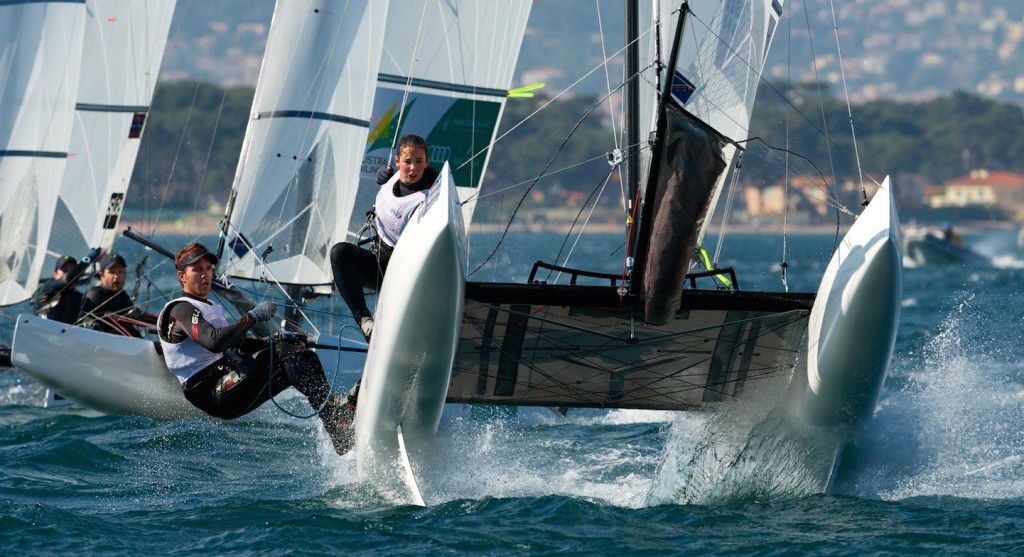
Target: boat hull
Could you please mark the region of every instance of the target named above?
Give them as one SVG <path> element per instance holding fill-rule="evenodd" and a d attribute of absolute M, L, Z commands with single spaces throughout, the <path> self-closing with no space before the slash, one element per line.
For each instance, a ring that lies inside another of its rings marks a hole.
<path fill-rule="evenodd" d="M 151 340 L 114 335 L 24 314 L 18 316 L 11 353 L 12 365 L 61 396 L 87 408 L 106 414 L 119 415 L 139 415 L 164 420 L 208 416 L 190 404 L 183 396 L 179 381 L 168 369 L 159 350 L 159 344 Z M 363 363 L 362 342 L 322 335 L 316 342 L 324 347 L 316 350 L 329 380 L 351 383 Z"/>
<path fill-rule="evenodd" d="M 126 415 L 142 415 L 160 419 L 174 419 L 206 415 L 185 400 L 179 382 L 167 368 L 155 342 L 138 338 L 114 335 L 23 314 L 18 316 L 12 349 L 13 365 L 57 393 L 88 408 L 107 414 Z"/>
<path fill-rule="evenodd" d="M 873 414 L 887 373 L 895 342 L 901 304 L 902 286 L 902 256 L 900 252 L 899 223 L 887 178 L 872 201 L 851 228 L 830 262 L 822 279 L 808 325 L 808 355 L 806 375 L 796 379 L 793 390 L 793 409 L 807 424 L 818 426 L 855 426 Z"/>
<path fill-rule="evenodd" d="M 412 466 L 424 452 L 429 450 L 435 438 L 447 392 L 463 314 L 465 283 L 465 238 L 460 211 L 447 163 L 440 176 L 436 200 L 408 224 L 394 250 L 377 302 L 375 324 L 363 374 L 355 420 L 356 434 L 355 452 L 359 474 L 381 488 L 395 493 L 402 499 L 415 504 L 425 504 L 414 479 Z"/>
<path fill-rule="evenodd" d="M 919 267 L 929 265 L 955 265 L 986 268 L 993 266 L 991 260 L 966 246 L 944 238 L 932 231 L 911 230 L 904 235 L 903 246 L 903 252 L 908 263 Z"/>

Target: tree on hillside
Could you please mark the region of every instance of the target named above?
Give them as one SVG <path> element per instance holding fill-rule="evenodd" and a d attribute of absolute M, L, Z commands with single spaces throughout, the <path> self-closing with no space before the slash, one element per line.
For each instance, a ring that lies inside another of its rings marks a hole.
<path fill-rule="evenodd" d="M 150 211 L 161 209 L 204 210 L 213 203 L 225 204 L 228 196 L 239 156 L 254 92 L 251 88 L 223 88 L 196 82 L 174 82 L 160 85 L 157 89 L 144 133 L 127 200 L 128 207 Z"/>

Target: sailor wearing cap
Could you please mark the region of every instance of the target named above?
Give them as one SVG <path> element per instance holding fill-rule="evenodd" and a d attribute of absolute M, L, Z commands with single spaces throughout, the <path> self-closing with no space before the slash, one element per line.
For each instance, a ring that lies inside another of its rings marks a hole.
<path fill-rule="evenodd" d="M 127 263 L 123 256 L 111 252 L 100 259 L 100 284 L 89 288 L 86 292 L 82 311 L 87 327 L 110 333 L 141 337 L 137 326 L 151 326 L 155 321 L 156 315 L 143 312 L 137 308 L 124 288 L 127 268 Z"/>
<path fill-rule="evenodd" d="M 190 403 L 212 416 L 224 419 L 232 419 L 251 412 L 278 393 L 292 386 L 305 395 L 311 406 L 317 410 L 337 452 L 342 455 L 352 447 L 353 438 L 351 426 L 355 403 L 342 396 L 333 396 L 318 357 L 299 340 L 276 340 L 268 351 L 268 340 L 246 336 L 253 327 L 274 317 L 277 305 L 272 301 L 260 302 L 234 323 L 230 323 L 223 307 L 209 299 L 218 258 L 200 243 L 189 243 L 178 250 L 175 259 L 178 278 L 183 290 L 181 296 L 166 303 L 156 323 L 166 365 L 182 384 L 183 394 Z"/>
<path fill-rule="evenodd" d="M 57 259 L 52 277 L 41 283 L 33 298 L 33 305 L 35 314 L 44 318 L 70 324 L 75 323 L 82 307 L 82 294 L 74 287 L 86 270 L 103 252 L 99 247 L 91 249 L 86 257 L 80 262 L 73 257 L 65 255 Z"/>

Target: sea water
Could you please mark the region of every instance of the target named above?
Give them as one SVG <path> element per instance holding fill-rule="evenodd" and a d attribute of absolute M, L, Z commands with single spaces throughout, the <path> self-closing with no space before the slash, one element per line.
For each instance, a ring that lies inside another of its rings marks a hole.
<path fill-rule="evenodd" d="M 901 323 L 894 358 L 876 414 L 842 454 L 830 495 L 818 495 L 801 468 L 824 460 L 812 451 L 794 454 L 786 440 L 742 434 L 767 411 L 756 404 L 722 424 L 706 416 L 642 411 L 571 411 L 565 419 L 543 409 L 486 413 L 458 406 L 445 411 L 436 454 L 422 464 L 433 501 L 428 508 L 410 507 L 358 481 L 353 458 L 335 456 L 324 433 L 313 421 L 293 417 L 270 403 L 247 418 L 226 423 L 207 421 L 162 422 L 138 417 L 105 416 L 76 406 L 42 409 L 43 389 L 16 370 L 0 370 L 0 546 L 7 555 L 54 555 L 201 554 L 212 555 L 347 554 L 590 555 L 594 554 L 837 555 L 916 554 L 1008 555 L 1024 553 L 1024 264 L 1024 256 L 1011 243 L 999 249 L 996 269 L 926 268 L 905 270 Z M 836 239 L 833 234 L 761 235 L 736 236 L 726 241 L 719 264 L 735 266 L 744 289 L 814 290 Z M 473 280 L 525 280 L 534 259 L 613 272 L 621 265 L 622 241 L 616 234 L 589 238 L 570 251 L 562 236 L 516 234 L 505 239 L 503 249 Z M 498 235 L 483 235 L 473 242 L 470 258 L 479 264 L 492 249 Z M 287 394 L 278 401 L 282 409 L 301 415 L 304 402 Z M 968 238 L 979 244 L 1002 241 L 990 232 Z M 117 247 L 136 261 L 144 254 L 126 245 Z M 10 339 L 10 311 L 2 323 L 4 339 Z M 750 445 L 762 460 L 749 464 Z M 786 281 L 780 262 L 788 262 Z"/>

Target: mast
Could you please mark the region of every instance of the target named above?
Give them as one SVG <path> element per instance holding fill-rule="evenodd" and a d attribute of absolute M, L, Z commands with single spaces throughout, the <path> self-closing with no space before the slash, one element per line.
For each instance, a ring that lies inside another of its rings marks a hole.
<path fill-rule="evenodd" d="M 640 142 L 639 117 L 639 81 L 638 77 L 639 67 L 639 17 L 638 2 L 634 0 L 625 0 L 625 31 L 626 51 L 625 72 L 628 79 L 625 90 L 626 155 L 625 159 L 626 169 L 626 179 L 628 186 L 627 210 L 629 215 L 633 213 L 639 187 L 639 146 Z"/>

